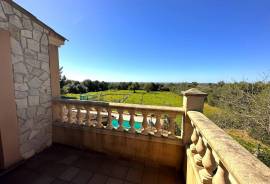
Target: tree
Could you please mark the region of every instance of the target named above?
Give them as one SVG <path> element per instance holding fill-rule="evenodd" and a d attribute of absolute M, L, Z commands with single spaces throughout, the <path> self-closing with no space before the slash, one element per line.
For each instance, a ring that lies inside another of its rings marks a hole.
<path fill-rule="evenodd" d="M 144 90 L 146 90 L 148 92 L 153 91 L 154 87 L 154 83 L 146 83 L 144 86 Z"/>
<path fill-rule="evenodd" d="M 132 91 L 135 93 L 137 92 L 135 91 L 140 89 L 140 86 L 138 82 L 134 82 L 136 83 L 132 83 L 129 87 L 130 90 L 134 90 Z"/>

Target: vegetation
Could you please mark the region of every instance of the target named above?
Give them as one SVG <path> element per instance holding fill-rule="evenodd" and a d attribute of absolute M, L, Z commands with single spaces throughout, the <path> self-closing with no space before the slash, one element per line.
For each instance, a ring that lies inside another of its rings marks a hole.
<path fill-rule="evenodd" d="M 242 130 L 234 129 L 229 129 L 225 131 L 231 136 L 244 147 L 250 152 L 255 155 L 263 162 L 269 167 L 270 167 L 270 146 L 259 141 L 249 136 L 249 135 L 246 131 Z"/>

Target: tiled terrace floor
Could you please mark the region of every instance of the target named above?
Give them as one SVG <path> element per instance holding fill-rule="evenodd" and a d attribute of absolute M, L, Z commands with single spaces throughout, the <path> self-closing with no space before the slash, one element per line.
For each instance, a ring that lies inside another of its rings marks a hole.
<path fill-rule="evenodd" d="M 81 184 L 130 184 L 134 183 L 161 184 L 181 184 L 183 180 L 179 177 L 182 173 L 176 173 L 175 169 L 163 167 L 154 167 L 137 162 L 117 158 L 94 152 L 83 151 L 60 145 L 54 145 L 27 161 L 19 167 L 0 178 L 0 184 L 11 184 L 15 183 L 22 184 L 64 184 L 68 183 Z"/>

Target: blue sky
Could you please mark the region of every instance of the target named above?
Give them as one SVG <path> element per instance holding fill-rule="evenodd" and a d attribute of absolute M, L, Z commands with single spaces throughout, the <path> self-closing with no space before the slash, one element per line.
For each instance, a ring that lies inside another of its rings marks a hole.
<path fill-rule="evenodd" d="M 19 4 L 31 12 L 62 35 L 70 40 L 60 50 L 60 65 L 64 67 L 64 73 L 69 79 L 82 80 L 88 78 L 93 80 L 116 81 L 144 81 L 177 82 L 187 81 L 210 82 L 240 80 L 246 79 L 251 81 L 261 79 L 262 73 L 270 73 L 270 0 L 264 0 L 75 0 L 50 0 L 42 1 L 14 0 Z"/>

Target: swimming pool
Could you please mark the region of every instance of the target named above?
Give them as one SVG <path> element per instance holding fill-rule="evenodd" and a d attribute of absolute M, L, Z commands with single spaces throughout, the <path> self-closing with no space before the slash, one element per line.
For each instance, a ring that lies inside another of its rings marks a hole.
<path fill-rule="evenodd" d="M 136 130 L 140 130 L 142 127 L 141 123 L 136 121 L 135 120 L 134 127 Z M 125 120 L 124 120 L 122 125 L 124 125 L 122 126 L 126 129 L 129 129 L 130 127 L 129 121 Z M 118 120 L 117 119 L 113 119 L 112 122 L 112 124 L 114 128 L 118 128 L 119 126 Z"/>

